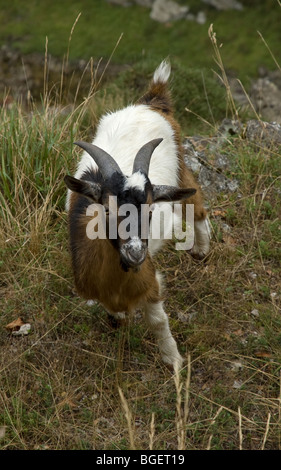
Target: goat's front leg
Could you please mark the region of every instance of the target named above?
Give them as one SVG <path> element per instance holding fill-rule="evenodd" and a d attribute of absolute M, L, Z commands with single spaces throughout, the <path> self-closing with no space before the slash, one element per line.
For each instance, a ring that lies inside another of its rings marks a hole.
<path fill-rule="evenodd" d="M 194 228 L 195 236 L 194 245 L 190 252 L 193 257 L 198 259 L 202 259 L 208 254 L 210 246 L 210 237 L 211 239 L 210 230 L 210 226 L 207 216 L 205 218 L 199 221 L 198 220 L 194 222 Z"/>
<path fill-rule="evenodd" d="M 211 234 L 209 220 L 208 222 L 207 212 L 203 204 L 203 196 L 202 192 L 199 187 L 192 174 L 186 167 L 183 160 L 181 160 L 181 187 L 186 188 L 191 187 L 197 189 L 196 193 L 192 196 L 184 201 L 183 206 L 183 214 L 185 218 L 188 205 L 193 205 L 194 211 L 194 245 L 190 252 L 193 257 L 197 259 L 202 259 L 208 254 L 210 246 L 210 242 Z"/>
<path fill-rule="evenodd" d="M 176 342 L 174 339 L 170 330 L 169 324 L 168 317 L 163 307 L 163 303 L 164 302 L 160 301 L 155 303 L 149 303 L 145 304 L 145 318 L 148 326 L 157 339 L 162 359 L 166 364 L 173 366 L 175 370 L 182 367 L 183 360 L 180 354 L 179 354 Z"/>

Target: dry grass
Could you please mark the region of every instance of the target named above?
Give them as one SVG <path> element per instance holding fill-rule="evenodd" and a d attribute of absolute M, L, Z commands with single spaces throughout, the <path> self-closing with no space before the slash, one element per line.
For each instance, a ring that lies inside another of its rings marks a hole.
<path fill-rule="evenodd" d="M 89 133 L 89 124 L 101 106 L 92 80 L 89 96 L 67 114 L 58 106 L 53 106 L 50 95 L 40 111 L 33 106 L 27 111 L 20 106 L 1 110 L 1 138 L 3 145 L 1 176 L 0 281 L 1 304 L 0 335 L 0 445 L 2 449 L 165 449 L 280 449 L 281 416 L 280 367 L 281 352 L 280 317 L 280 154 L 278 149 L 261 147 L 258 142 L 252 144 L 239 138 L 226 143 L 223 150 L 230 155 L 233 163 L 231 172 L 239 179 L 239 193 L 231 195 L 222 194 L 209 203 L 213 232 L 212 249 L 205 263 L 193 261 L 186 252 L 176 252 L 171 242 L 156 259 L 157 266 L 166 276 L 166 308 L 170 318 L 171 328 L 186 359 L 184 368 L 175 375 L 162 364 L 153 339 L 144 326 L 140 311 L 120 329 L 113 329 L 101 307 L 88 305 L 73 293 L 73 282 L 68 253 L 67 224 L 63 206 L 65 191 L 62 181 L 64 174 L 74 168 L 73 157 L 78 155 L 71 145 L 76 136 Z M 13 337 L 5 329 L 5 325 L 20 316 L 32 324 L 29 336 Z M 230 232 L 223 232 L 223 223 L 229 224 Z"/>

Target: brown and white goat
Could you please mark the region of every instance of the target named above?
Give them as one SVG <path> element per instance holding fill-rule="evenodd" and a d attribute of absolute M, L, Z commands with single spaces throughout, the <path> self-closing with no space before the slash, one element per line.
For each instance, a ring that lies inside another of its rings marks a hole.
<path fill-rule="evenodd" d="M 188 203 L 194 205 L 194 223 L 195 239 L 191 254 L 202 259 L 209 251 L 209 236 L 205 210 L 203 206 L 201 192 L 192 175 L 185 166 L 180 139 L 180 128 L 173 116 L 171 99 L 167 84 L 170 73 L 170 65 L 164 60 L 155 71 L 148 90 L 136 104 L 104 116 L 99 123 L 93 143 L 77 142 L 84 150 L 75 177 L 65 176 L 65 183 L 69 189 L 67 199 L 71 255 L 76 288 L 79 295 L 86 299 L 99 301 L 109 313 L 117 318 L 124 318 L 125 314 L 132 312 L 138 307 L 143 306 L 147 323 L 157 338 L 161 355 L 164 362 L 178 368 L 182 366 L 182 359 L 169 327 L 168 317 L 163 308 L 161 277 L 155 268 L 152 257 L 163 244 L 163 239 L 142 238 L 140 230 L 140 214 L 142 205 L 170 205 L 172 201 L 183 201 L 183 208 L 188 197 Z M 135 235 L 127 238 L 121 233 L 112 239 L 108 234 L 109 217 L 114 211 L 110 205 L 110 197 L 114 197 L 117 226 L 124 222 L 126 214 L 120 215 L 118 209 L 125 204 L 131 204 L 136 208 Z M 97 215 L 97 205 L 105 209 L 105 237 L 98 238 L 89 234 L 89 213 Z M 92 204 L 96 204 L 92 212 L 88 210 Z"/>

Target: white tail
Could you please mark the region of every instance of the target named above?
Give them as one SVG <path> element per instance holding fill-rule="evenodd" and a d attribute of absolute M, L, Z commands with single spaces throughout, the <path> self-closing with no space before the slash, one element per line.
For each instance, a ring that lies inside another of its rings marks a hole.
<path fill-rule="evenodd" d="M 158 82 L 165 83 L 168 81 L 171 71 L 171 67 L 170 63 L 164 60 L 161 63 L 155 71 L 153 76 L 153 80 L 156 84 Z"/>

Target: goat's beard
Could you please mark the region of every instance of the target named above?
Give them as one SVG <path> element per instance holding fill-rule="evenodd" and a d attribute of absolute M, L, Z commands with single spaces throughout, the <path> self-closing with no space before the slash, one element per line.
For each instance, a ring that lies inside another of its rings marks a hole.
<path fill-rule="evenodd" d="M 130 269 L 135 273 L 139 272 L 141 267 L 141 265 L 134 266 L 130 265 L 124 260 L 120 257 L 120 263 L 121 267 L 124 272 L 128 272 Z"/>
<path fill-rule="evenodd" d="M 120 254 L 120 263 L 121 267 L 124 272 L 129 272 L 127 271 L 131 270 L 135 273 L 139 272 L 143 263 L 145 260 L 140 264 L 135 266 L 130 264 L 131 263 L 126 262 L 126 261 Z"/>

